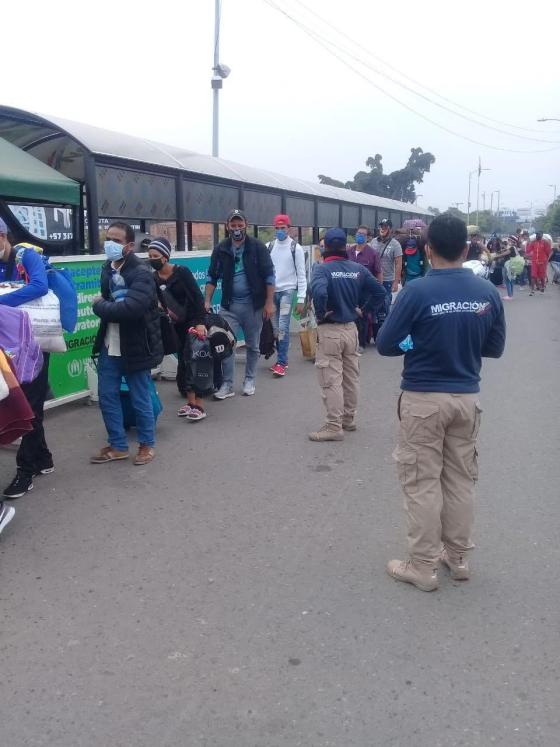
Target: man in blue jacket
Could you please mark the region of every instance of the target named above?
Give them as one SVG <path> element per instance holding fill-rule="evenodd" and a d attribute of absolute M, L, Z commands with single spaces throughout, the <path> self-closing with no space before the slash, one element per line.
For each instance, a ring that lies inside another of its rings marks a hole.
<path fill-rule="evenodd" d="M 365 267 L 348 259 L 346 249 L 347 234 L 340 228 L 330 228 L 325 235 L 324 263 L 314 265 L 311 281 L 311 290 L 318 327 L 316 365 L 323 399 L 326 409 L 326 422 L 318 431 L 308 434 L 311 441 L 343 441 L 343 430 L 352 431 L 356 429 L 355 418 L 359 389 L 358 335 L 356 320 L 363 315 L 384 306 L 386 293 L 383 287 Z"/>
<path fill-rule="evenodd" d="M 102 320 L 92 353 L 99 356 L 98 370 L 100 406 L 108 436 L 109 444 L 89 460 L 96 465 L 129 458 L 128 445 L 120 396 L 121 380 L 124 375 L 129 388 L 131 404 L 135 412 L 139 446 L 134 465 L 146 465 L 155 457 L 155 420 L 151 395 L 151 370 L 164 359 L 155 284 L 150 268 L 134 255 L 134 230 L 130 225 L 117 221 L 109 226 L 104 247 L 107 259 L 101 270 L 101 296 L 93 302 L 93 312 Z"/>
<path fill-rule="evenodd" d="M 244 396 L 255 395 L 255 378 L 260 349 L 259 345 L 263 319 L 271 319 L 274 314 L 275 273 L 270 253 L 265 244 L 257 239 L 247 235 L 247 218 L 241 210 L 235 209 L 229 213 L 227 221 L 228 236 L 212 251 L 205 292 L 205 307 L 210 312 L 213 294 L 220 279 L 222 283 L 222 293 L 220 313 L 227 321 L 237 337 L 243 331 L 246 349 L 246 364 L 243 391 Z M 234 396 L 235 355 L 223 360 L 223 383 L 213 398 L 223 400 Z"/>
<path fill-rule="evenodd" d="M 424 277 L 407 284 L 400 293 L 377 338 L 377 348 L 383 356 L 405 355 L 398 411 L 400 422 L 399 440 L 393 455 L 397 463 L 400 482 L 406 497 L 408 533 L 408 560 L 390 560 L 386 569 L 394 579 L 410 583 L 424 591 L 432 591 L 438 587 L 438 567 L 441 560 L 448 568 L 453 579 L 468 579 L 470 570 L 465 556 L 473 546 L 471 538 L 474 509 L 474 486 L 478 476 L 476 441 L 480 425 L 479 381 L 482 357 L 500 358 L 505 342 L 504 310 L 499 294 L 491 283 L 462 268 L 466 250 L 467 230 L 463 221 L 444 213 L 429 225 L 427 253 L 433 269 Z"/>
<path fill-rule="evenodd" d="M 21 497 L 33 489 L 33 477 L 52 473 L 54 468 L 52 455 L 46 443 L 43 424 L 44 404 L 48 391 L 48 371 L 50 354 L 43 351 L 43 365 L 41 371 L 33 381 L 20 385 L 33 411 L 32 431 L 23 436 L 16 457 L 17 471 L 10 485 L 3 490 L 3 496 L 13 499 Z M 0 303 L 14 308 L 43 296 L 48 292 L 48 285 L 46 269 L 38 247 L 16 245 L 9 248 L 8 257 L 5 249 L 2 259 L 8 267 L 15 267 L 15 271 L 10 271 L 5 280 L 26 278 L 26 283 L 17 290 L 0 296 Z M 0 223 L 0 240 L 3 227 Z"/>

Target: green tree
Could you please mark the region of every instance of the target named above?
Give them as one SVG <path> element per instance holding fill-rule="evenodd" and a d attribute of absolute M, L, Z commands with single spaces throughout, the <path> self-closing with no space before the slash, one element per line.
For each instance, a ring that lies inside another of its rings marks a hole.
<path fill-rule="evenodd" d="M 411 148 L 411 154 L 405 167 L 389 174 L 384 174 L 381 153 L 367 159 L 365 164 L 369 171 L 360 171 L 356 173 L 352 181 L 344 183 L 324 175 L 318 176 L 320 183 L 336 186 L 405 202 L 414 203 L 416 199 L 415 184 L 423 181 L 424 174 L 429 172 L 436 159 L 430 152 L 424 152 L 422 148 Z"/>
<path fill-rule="evenodd" d="M 555 237 L 560 236 L 560 198 L 549 205 L 546 214 L 535 219 L 534 224 L 536 230 L 541 230 Z"/>

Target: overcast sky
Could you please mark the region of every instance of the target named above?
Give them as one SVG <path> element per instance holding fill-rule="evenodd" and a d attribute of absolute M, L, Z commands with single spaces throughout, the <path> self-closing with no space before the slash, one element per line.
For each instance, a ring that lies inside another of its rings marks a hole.
<path fill-rule="evenodd" d="M 536 123 L 539 117 L 560 117 L 560 52 L 557 37 L 559 4 L 535 0 L 522 11 L 504 0 L 474 0 L 458 5 L 433 0 L 375 3 L 358 0 L 271 0 L 298 19 L 299 27 L 262 0 L 222 0 L 221 61 L 233 68 L 221 95 L 221 157 L 314 181 L 320 172 L 345 181 L 362 168 L 367 157 L 381 152 L 386 173 L 405 165 L 411 147 L 419 146 L 437 156 L 431 172 L 417 189 L 420 204 L 445 208 L 453 202 L 467 203 L 468 173 L 482 156 L 482 191 L 500 190 L 502 207 L 543 206 L 553 198 L 550 184 L 557 183 L 560 195 L 560 122 Z M 213 52 L 214 0 L 195 0 L 122 3 L 100 0 L 77 3 L 73 0 L 33 0 L 25 4 L 26 24 L 22 27 L 22 6 L 12 2 L 3 7 L 2 76 L 0 103 L 78 120 L 207 153 L 211 152 L 212 101 L 210 83 Z M 429 98 L 455 110 L 457 103 L 481 114 L 459 111 L 490 126 L 548 143 L 513 137 L 469 122 L 429 103 L 368 68 L 364 63 L 405 83 Z M 503 148 L 541 153 L 511 153 L 477 145 L 443 131 L 377 90 L 362 74 L 412 109 L 467 138 Z M 360 74 L 351 71 L 311 38 L 301 24 L 329 39 L 326 46 L 340 56 L 349 51 Z M 368 53 L 386 61 L 418 83 L 405 79 Z M 337 29 L 338 33 L 307 11 L 305 5 Z M 424 84 L 453 102 L 444 101 L 418 84 Z M 506 126 L 480 119 L 480 115 L 505 122 Z M 476 182 L 473 178 L 473 204 L 476 200 Z"/>

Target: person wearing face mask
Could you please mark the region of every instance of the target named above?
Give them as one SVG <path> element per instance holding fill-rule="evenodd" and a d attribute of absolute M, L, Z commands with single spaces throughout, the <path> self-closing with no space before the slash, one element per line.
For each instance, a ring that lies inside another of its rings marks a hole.
<path fill-rule="evenodd" d="M 356 242 L 348 246 L 347 251 L 348 258 L 368 269 L 378 282 L 383 283 L 383 275 L 380 258 L 376 250 L 367 243 L 370 232 L 368 226 L 362 225 L 357 228 L 355 235 Z M 363 315 L 355 321 L 358 328 L 359 345 L 358 353 L 363 354 L 368 339 L 369 315 Z"/>
<path fill-rule="evenodd" d="M 16 457 L 17 473 L 8 487 L 4 488 L 3 495 L 12 499 L 21 497 L 33 489 L 33 478 L 54 472 L 53 457 L 46 443 L 43 424 L 44 405 L 48 392 L 48 374 L 50 354 L 43 351 L 43 365 L 37 377 L 31 382 L 22 384 L 21 387 L 33 411 L 32 431 L 23 436 Z M 17 245 L 9 249 L 7 265 L 14 263 L 16 270 L 15 275 L 11 272 L 12 277 L 6 277 L 5 281 L 25 278 L 25 284 L 20 288 L 10 293 L 0 296 L 0 303 L 14 308 L 48 294 L 48 283 L 45 265 L 40 255 L 42 249 L 29 245 L 21 246 Z M 4 236 L 4 256 L 8 250 L 9 242 L 3 230 L 5 225 L 0 224 L 0 252 L 3 245 L 2 240 Z"/>
<path fill-rule="evenodd" d="M 97 464 L 128 459 L 129 454 L 120 396 L 121 380 L 125 375 L 130 394 L 131 405 L 135 411 L 139 446 L 134 465 L 145 465 L 154 459 L 155 423 L 150 387 L 151 369 L 162 363 L 163 353 L 156 289 L 150 268 L 134 255 L 134 230 L 128 224 L 116 221 L 109 226 L 104 247 L 107 260 L 101 270 L 101 295 L 93 302 L 93 312 L 102 320 L 91 355 L 98 358 L 98 384 L 100 408 L 108 435 L 108 445 L 91 458 L 91 463 Z"/>
<path fill-rule="evenodd" d="M 263 319 L 272 319 L 275 311 L 274 299 L 275 287 L 274 265 L 266 245 L 257 239 L 247 235 L 247 218 L 241 210 L 235 209 L 229 213 L 226 226 L 229 235 L 212 251 L 205 293 L 205 307 L 210 312 L 213 295 L 219 280 L 223 281 L 220 314 L 228 322 L 236 337 L 243 331 L 246 349 L 246 362 L 243 392 L 245 396 L 254 396 L 257 364 L 260 352 L 260 336 Z M 219 401 L 234 396 L 235 355 L 223 360 L 223 384 L 213 397 Z"/>
<path fill-rule="evenodd" d="M 179 390 L 187 399 L 187 404 L 180 408 L 177 415 L 196 422 L 206 417 L 202 401 L 189 386 L 191 376 L 188 351 L 186 347 L 188 339 L 187 330 L 194 327 L 200 336 L 206 336 L 204 298 L 190 269 L 184 266 L 174 264 L 170 261 L 171 245 L 165 237 L 159 237 L 151 240 L 148 248 L 149 262 L 154 271 L 154 277 L 160 302 L 173 321 L 179 344 L 177 351 L 178 364 L 176 381 Z"/>
<path fill-rule="evenodd" d="M 392 300 L 392 293 L 397 293 L 402 271 L 402 249 L 400 243 L 392 235 L 392 221 L 389 219 L 383 219 L 378 223 L 379 235 L 371 244 L 380 256 L 383 274 L 383 284 L 387 295 L 385 307 L 385 314 L 389 313 Z"/>
<path fill-rule="evenodd" d="M 285 376 L 288 366 L 288 354 L 290 339 L 290 326 L 291 312 L 294 296 L 297 292 L 296 313 L 300 315 L 304 312 L 307 289 L 307 280 L 305 266 L 305 257 L 302 247 L 289 235 L 290 219 L 288 215 L 277 215 L 274 219 L 273 224 L 275 228 L 275 240 L 269 243 L 269 248 L 274 266 L 276 291 L 274 295 L 275 313 L 272 319 L 274 329 L 277 340 L 277 363 L 270 368 L 276 378 Z"/>

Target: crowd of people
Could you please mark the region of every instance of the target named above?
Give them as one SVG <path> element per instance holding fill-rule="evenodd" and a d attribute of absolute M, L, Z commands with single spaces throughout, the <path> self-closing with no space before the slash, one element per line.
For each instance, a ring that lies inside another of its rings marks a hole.
<path fill-rule="evenodd" d="M 272 324 L 277 358 L 269 370 L 278 379 L 288 375 L 291 315 L 313 313 L 317 322 L 316 370 L 325 411 L 324 424 L 308 434 L 311 442 L 342 441 L 346 432 L 356 431 L 360 373 L 359 358 L 372 341 L 381 355 L 404 355 L 403 389 L 398 405 L 400 435 L 394 454 L 408 512 L 408 560 L 389 562 L 389 575 L 428 591 L 437 588 L 439 563 L 446 565 L 454 578 L 468 579 L 467 553 L 472 547 L 473 494 L 477 475 L 476 444 L 481 412 L 478 396 L 482 356 L 500 357 L 506 340 L 503 304 L 496 286 L 506 283 L 506 298 L 512 298 L 514 282 L 522 286 L 529 273 L 532 291 L 544 292 L 547 262 L 551 262 L 555 284 L 560 278 L 560 256 L 543 235 L 526 236 L 520 231 L 503 242 L 493 236 L 486 246 L 476 234 L 468 238 L 465 223 L 449 215 L 438 216 L 427 229 L 394 230 L 390 220 L 381 220 L 374 233 L 365 224 L 358 227 L 350 244 L 343 228 L 330 228 L 320 241 L 320 256 L 313 266 L 309 286 L 304 250 L 291 235 L 291 220 L 285 213 L 272 219 L 276 237 L 267 245 L 248 233 L 248 218 L 241 209 L 233 209 L 226 218 L 227 236 L 212 251 L 204 294 L 187 266 L 174 263 L 171 244 L 162 236 L 146 243 L 147 262 L 136 255 L 134 229 L 120 220 L 108 227 L 104 248 L 106 259 L 100 273 L 100 294 L 92 304 L 100 323 L 92 352 L 97 366 L 100 409 L 108 440 L 90 460 L 95 465 L 131 458 L 121 390 L 125 381 L 139 441 L 133 464 L 145 467 L 156 457 L 156 418 L 152 372 L 171 349 L 177 357 L 177 388 L 185 400 L 176 415 L 197 422 L 207 417 L 204 397 L 211 395 L 219 402 L 236 396 L 234 343 L 241 333 L 245 343 L 245 365 L 241 391 L 246 398 L 255 395 L 263 324 Z M 44 352 L 39 375 L 21 387 L 34 415 L 17 451 L 17 474 L 2 495 L 8 499 L 20 498 L 33 488 L 33 479 L 55 470 L 43 429 L 43 408 L 48 389 L 49 354 Z M 47 287 L 44 265 L 34 249 L 12 246 L 6 226 L 0 221 L 0 282 L 26 281 L 16 290 L 0 297 L 0 305 L 16 306 L 45 294 Z M 13 516 L 13 507 L 0 503 L 0 532 Z M 219 312 L 213 311 L 212 302 L 218 284 L 222 284 Z M 220 330 L 220 345 L 210 345 L 211 329 Z M 477 271 L 473 263 L 483 266 L 487 272 Z M 202 387 L 201 374 L 211 383 Z"/>

